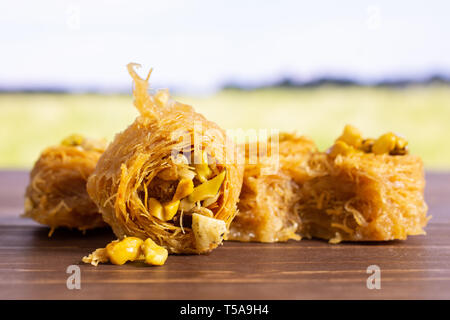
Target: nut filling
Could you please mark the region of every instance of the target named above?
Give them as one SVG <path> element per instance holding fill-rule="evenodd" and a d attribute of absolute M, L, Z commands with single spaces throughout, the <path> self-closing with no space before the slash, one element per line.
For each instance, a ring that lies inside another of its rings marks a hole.
<path fill-rule="evenodd" d="M 340 154 L 347 155 L 356 152 L 372 153 L 378 155 L 384 154 L 395 155 L 404 155 L 408 154 L 408 142 L 403 138 L 391 132 L 382 135 L 377 139 L 363 139 L 360 131 L 356 128 L 350 125 L 346 125 L 342 134 L 335 142 L 335 144 L 328 150 L 328 154 L 332 157 L 335 157 Z"/>
<path fill-rule="evenodd" d="M 184 154 L 179 154 L 175 157 L 171 156 L 167 161 L 172 163 L 169 167 L 163 169 L 157 173 L 156 177 L 147 177 L 147 181 L 143 182 L 138 192 L 148 214 L 157 219 L 164 222 L 170 221 L 184 229 L 192 227 L 192 214 L 196 213 L 210 218 L 214 218 L 216 212 L 219 207 L 218 203 L 221 199 L 220 195 L 220 191 L 226 176 L 226 170 L 221 168 L 215 163 L 213 158 L 204 151 L 198 156 L 193 156 L 190 162 Z"/>

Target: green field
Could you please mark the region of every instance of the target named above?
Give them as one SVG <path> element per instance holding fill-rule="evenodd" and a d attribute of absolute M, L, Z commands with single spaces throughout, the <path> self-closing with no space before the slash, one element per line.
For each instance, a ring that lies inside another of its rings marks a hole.
<path fill-rule="evenodd" d="M 377 136 L 386 131 L 393 131 L 403 135 L 409 140 L 411 152 L 422 156 L 428 169 L 450 169 L 450 86 L 433 86 L 402 89 L 321 87 L 316 89 L 273 89 L 250 91 L 238 91 L 226 90 L 213 95 L 200 97 L 186 96 L 175 97 L 180 101 L 191 104 L 200 112 L 223 127 L 233 129 L 277 129 L 287 131 L 295 130 L 313 138 L 322 150 L 330 145 L 340 133 L 344 125 L 349 123 L 358 127 L 368 136 Z M 94 137 L 105 137 L 110 140 L 115 133 L 124 129 L 136 117 L 137 112 L 132 105 L 132 97 L 125 95 L 76 95 L 54 94 L 0 94 L 0 168 L 29 168 L 44 147 L 57 143 L 65 136 L 75 132 Z"/>

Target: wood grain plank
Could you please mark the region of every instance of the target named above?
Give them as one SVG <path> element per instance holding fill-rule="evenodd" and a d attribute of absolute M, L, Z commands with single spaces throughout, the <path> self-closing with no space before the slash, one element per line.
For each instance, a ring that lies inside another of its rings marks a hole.
<path fill-rule="evenodd" d="M 427 173 L 427 187 L 426 196 L 433 218 L 427 228 L 427 236 L 410 237 L 407 241 L 395 241 L 380 243 L 346 243 L 335 245 L 315 240 L 290 241 L 286 243 L 268 244 L 227 242 L 209 255 L 197 256 L 171 256 L 164 267 L 149 267 L 137 262 L 122 266 L 102 265 L 95 267 L 81 263 L 81 258 L 96 248 L 103 246 L 114 237 L 109 229 L 88 232 L 84 235 L 78 231 L 58 230 L 48 239 L 48 228 L 40 226 L 31 221 L 19 218 L 22 209 L 23 193 L 28 178 L 25 171 L 0 172 L 0 299 L 235 299 L 439 299 L 450 299 L 450 199 L 448 189 L 450 173 Z M 381 290 L 369 290 L 366 286 L 366 267 L 376 263 L 381 269 Z M 78 265 L 81 270 L 81 290 L 68 290 L 66 286 L 67 275 L 66 268 L 70 265 Z"/>

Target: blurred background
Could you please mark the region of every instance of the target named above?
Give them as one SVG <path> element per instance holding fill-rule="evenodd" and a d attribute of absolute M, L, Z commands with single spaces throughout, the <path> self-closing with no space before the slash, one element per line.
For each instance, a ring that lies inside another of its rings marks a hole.
<path fill-rule="evenodd" d="M 44 147 L 58 143 L 68 134 L 77 133 L 110 139 L 134 120 L 138 113 L 132 105 L 131 81 L 125 66 L 130 61 L 142 63 L 141 74 L 145 75 L 150 67 L 154 68 L 151 80 L 152 88 L 169 88 L 177 100 L 193 105 L 197 110 L 226 129 L 278 129 L 284 131 L 297 131 L 314 139 L 322 150 L 330 146 L 347 123 L 357 126 L 368 136 L 376 137 L 387 131 L 399 133 L 409 140 L 412 153 L 421 155 L 428 170 L 450 169 L 450 18 L 450 1 L 421 1 L 180 1 L 5 1 L 0 3 L 0 168 L 30 168 Z"/>

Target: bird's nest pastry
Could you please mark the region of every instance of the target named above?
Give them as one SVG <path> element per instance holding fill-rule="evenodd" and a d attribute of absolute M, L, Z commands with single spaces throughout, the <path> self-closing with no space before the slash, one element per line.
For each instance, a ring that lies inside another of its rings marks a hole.
<path fill-rule="evenodd" d="M 427 216 L 427 206 L 424 199 L 424 191 L 425 183 L 423 165 L 420 157 L 409 154 L 406 140 L 391 132 L 384 134 L 377 139 L 363 139 L 361 132 L 352 126 L 346 126 L 342 134 L 326 153 L 312 153 L 307 165 L 312 177 L 301 185 L 299 205 L 297 211 L 302 222 L 299 232 L 303 236 L 327 239 L 334 243 L 342 241 L 381 241 L 398 239 L 405 240 L 407 236 L 425 234 L 424 228 L 429 220 Z"/>
<path fill-rule="evenodd" d="M 87 188 L 89 194 L 100 210 L 104 219 L 112 228 L 118 238 L 135 237 L 143 240 L 150 238 L 156 244 L 165 248 L 171 253 L 207 253 L 219 245 L 236 213 L 236 207 L 242 183 L 242 174 L 243 168 L 234 161 L 227 161 L 227 155 L 236 151 L 234 144 L 220 127 L 194 111 L 193 107 L 172 100 L 167 90 L 160 90 L 154 93 L 148 93 L 148 79 L 141 79 L 135 71 L 136 64 L 128 64 L 128 70 L 134 81 L 134 103 L 140 114 L 126 130 L 118 134 L 98 161 L 95 171 L 89 178 Z"/>
<path fill-rule="evenodd" d="M 409 154 L 406 140 L 392 133 L 387 133 L 376 139 L 363 139 L 361 132 L 352 126 L 346 126 L 342 134 L 327 152 L 319 152 L 312 142 L 306 138 L 283 134 L 280 138 L 278 163 L 246 164 L 243 185 L 239 205 L 240 212 L 232 224 L 229 239 L 243 241 L 277 242 L 304 237 L 312 237 L 325 239 L 332 243 L 343 241 L 382 241 L 407 238 L 407 236 L 425 234 L 424 228 L 429 220 L 424 195 L 425 181 L 422 160 L 417 156 Z M 269 174 L 263 172 L 266 166 L 278 168 Z M 264 154 L 258 154 L 260 160 L 268 157 Z"/>
<path fill-rule="evenodd" d="M 51 228 L 49 235 L 58 227 L 74 228 L 84 230 L 106 226 L 95 204 L 90 198 L 86 190 L 87 179 L 93 171 L 99 158 L 106 147 L 106 141 L 86 138 L 76 133 L 64 139 L 61 144 L 47 148 L 41 153 L 30 174 L 30 182 L 26 190 L 25 199 L 25 211 L 23 215 Z"/>
<path fill-rule="evenodd" d="M 297 232 L 301 222 L 299 216 L 296 211 L 296 207 L 300 199 L 299 184 L 309 177 L 306 164 L 312 151 L 318 151 L 313 141 L 306 137 L 295 134 L 282 133 L 271 137 L 266 141 L 246 143 L 245 148 L 245 167 L 243 184 L 238 205 L 239 211 L 236 217 L 232 222 L 228 239 L 237 241 L 272 242 L 286 241 L 290 239 L 301 239 Z"/>

